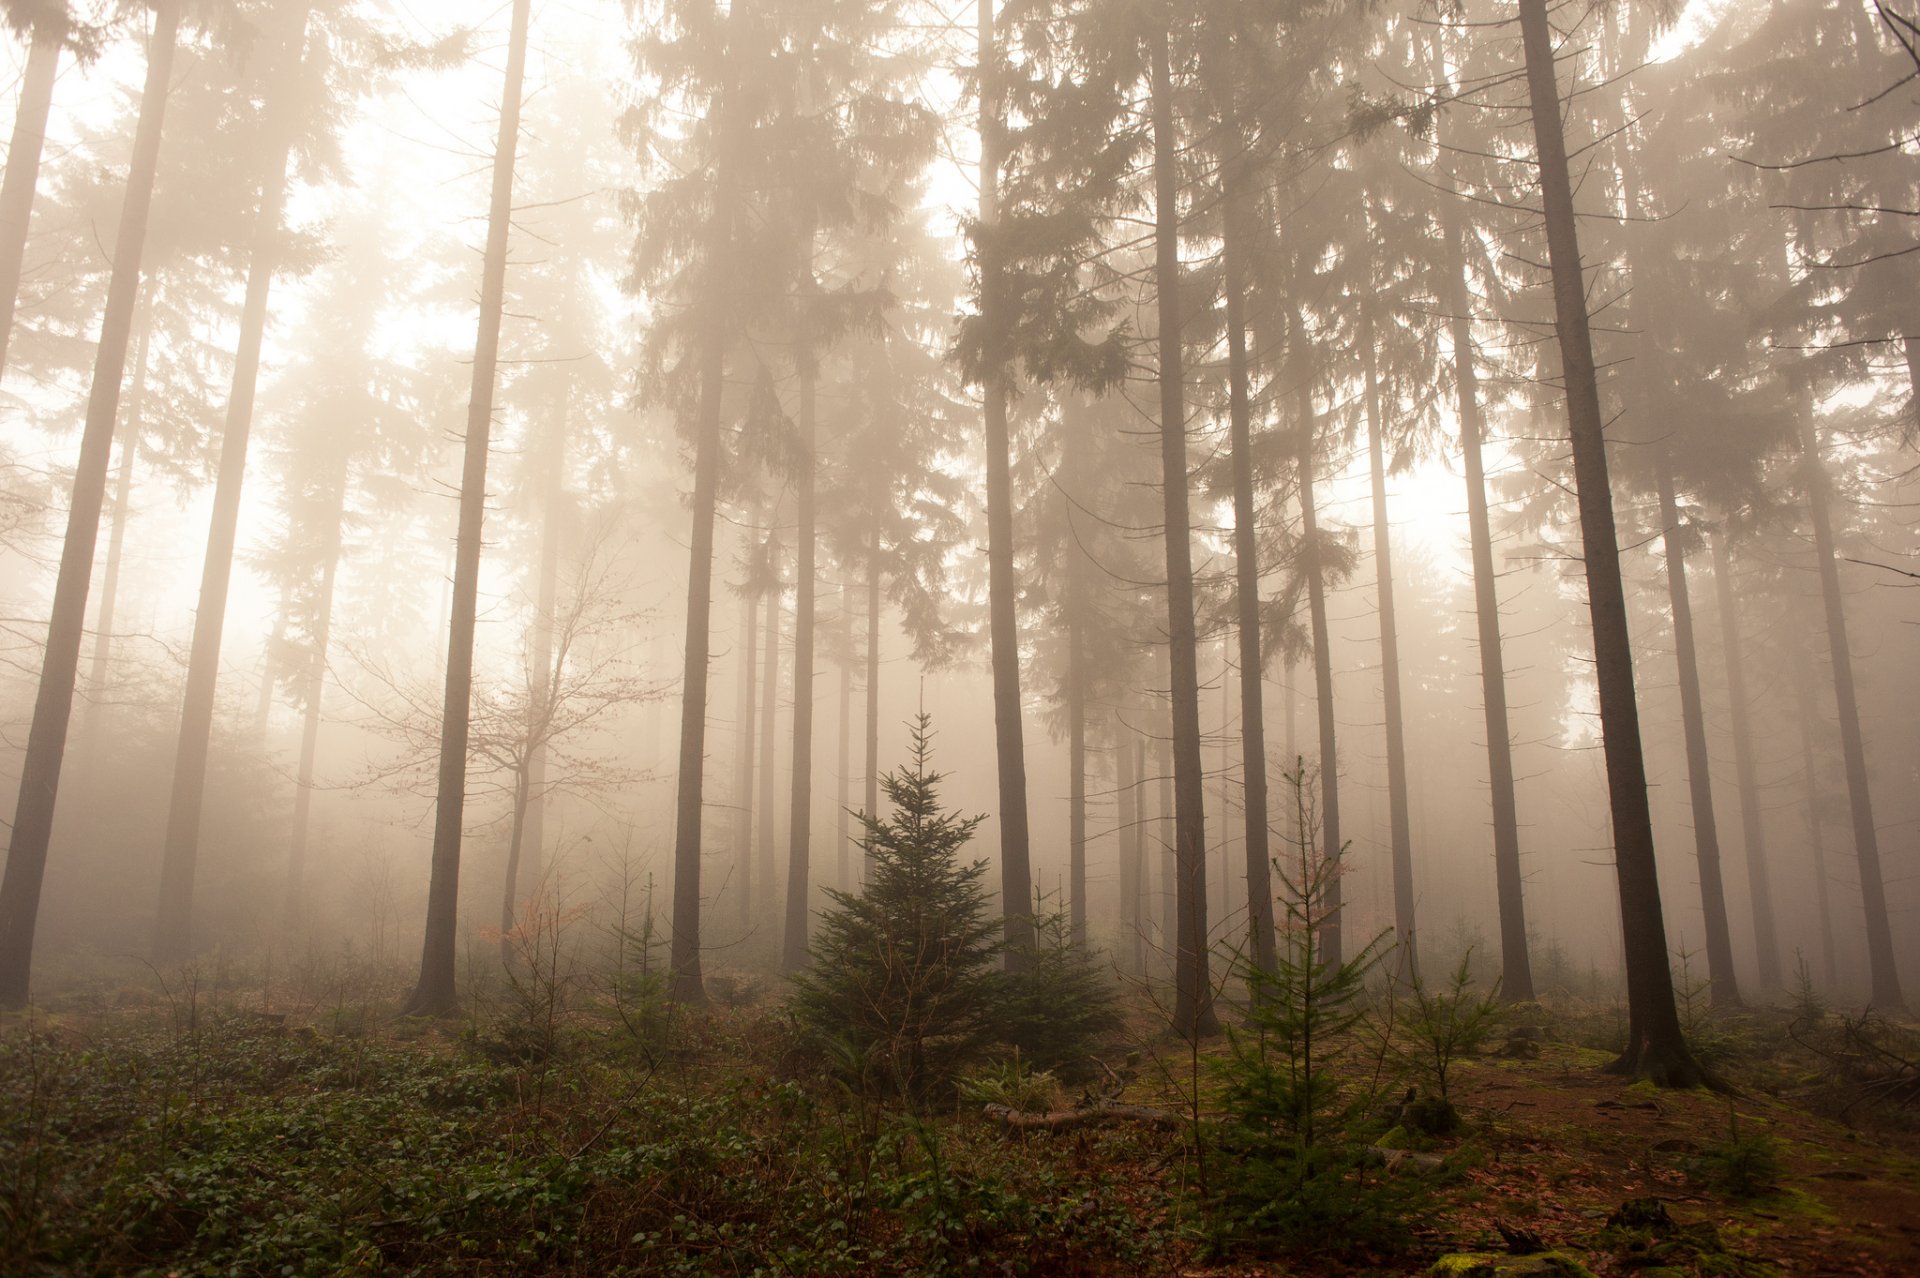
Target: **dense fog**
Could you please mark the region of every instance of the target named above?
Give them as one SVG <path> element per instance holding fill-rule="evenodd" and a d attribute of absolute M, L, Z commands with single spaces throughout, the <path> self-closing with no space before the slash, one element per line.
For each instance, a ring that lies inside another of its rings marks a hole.
<path fill-rule="evenodd" d="M 1262 940 L 1249 871 L 1319 839 L 1341 868 L 1336 936 L 1503 981 L 1508 992 L 1611 1000 L 1625 987 L 1622 917 L 1654 919 L 1678 987 L 1766 1001 L 1804 978 L 1839 998 L 1893 1005 L 1920 971 L 1916 654 L 1913 28 L 1863 0 L 1694 0 L 1669 22 L 1649 4 L 1554 5 L 1549 18 L 1573 212 L 1559 237 L 1514 4 L 1007 5 L 988 40 L 972 7 L 875 0 L 465 4 L 436 0 L 12 3 L 4 101 L 16 113 L 0 205 L 0 288 L 13 308 L 0 390 L 0 772 L 19 801 L 0 923 L 10 1002 L 44 988 L 231 964 L 391 971 L 431 1011 L 534 919 L 636 936 L 686 1000 L 804 964 L 811 920 L 863 877 L 860 821 L 925 711 L 950 807 L 987 817 L 969 848 L 1009 916 L 1055 915 L 1114 972 L 1165 989 L 1175 1018 L 1205 1022 L 1175 958 L 1216 986 Z M 1595 656 L 1593 516 L 1610 506 L 1630 669 Z M 1659 892 L 1629 900 L 1621 788 L 1645 794 Z M 1578 449 L 1581 358 L 1607 442 L 1600 484 Z M 1590 353 L 1575 359 L 1553 274 L 1590 315 Z M 1490 750 L 1489 688 L 1502 697 L 1507 750 Z M 1249 858 L 1249 800 L 1272 834 Z"/>

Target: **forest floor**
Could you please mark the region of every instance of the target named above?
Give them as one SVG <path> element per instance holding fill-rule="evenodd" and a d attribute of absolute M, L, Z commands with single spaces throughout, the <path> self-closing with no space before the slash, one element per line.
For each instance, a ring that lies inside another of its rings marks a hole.
<path fill-rule="evenodd" d="M 1268 1257 L 1210 1253 L 1197 1192 L 1208 1171 L 1190 1123 L 1167 1130 L 1136 1122 L 1009 1135 L 975 1106 L 919 1119 L 841 1087 L 773 1000 L 685 1014 L 607 1005 L 544 1018 L 504 1005 L 443 1023 L 393 1019 L 398 990 L 377 982 L 324 997 L 218 987 L 161 993 L 149 988 L 92 986 L 0 1023 L 0 1274 L 839 1274 L 890 1273 L 1276 1275 L 1354 1274 L 1919 1275 L 1920 1263 L 1920 1094 L 1900 1069 L 1912 1032 L 1829 1017 L 1823 1039 L 1781 1011 L 1715 1022 L 1715 1059 L 1735 1094 L 1662 1090 L 1601 1074 L 1612 1013 L 1533 1013 L 1539 1034 L 1463 1060 L 1450 1087 L 1466 1126 L 1385 1174 L 1419 1179 L 1410 1246 L 1390 1252 Z M 1127 1102 L 1181 1113 L 1196 1074 L 1184 1043 L 1150 1035 L 1143 1013 L 1139 1035 L 1115 1046 Z"/>

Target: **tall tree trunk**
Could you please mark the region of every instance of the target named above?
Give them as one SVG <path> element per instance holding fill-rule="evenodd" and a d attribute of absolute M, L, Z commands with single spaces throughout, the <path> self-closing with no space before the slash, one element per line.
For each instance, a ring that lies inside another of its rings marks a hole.
<path fill-rule="evenodd" d="M 154 962 L 164 965 L 181 962 L 191 954 L 193 895 L 221 650 L 271 283 L 277 263 L 292 144 L 291 85 L 302 62 L 310 5 L 298 4 L 286 12 L 278 72 L 282 89 L 269 104 L 266 129 L 273 150 L 261 181 L 245 295 L 188 666 L 164 844 L 153 950 Z"/>
<path fill-rule="evenodd" d="M 766 899 L 761 915 L 771 924 L 777 900 L 775 869 L 775 808 L 777 748 L 776 736 L 780 658 L 782 591 L 779 582 L 780 558 L 776 532 L 770 531 L 767 553 L 775 584 L 767 598 L 763 651 L 759 737 L 760 749 L 757 811 L 759 824 L 756 838 L 757 880 Z M 777 529 L 782 503 L 777 496 L 772 504 L 771 527 Z"/>
<path fill-rule="evenodd" d="M 457 906 L 469 738 L 474 636 L 485 508 L 487 468 L 501 324 L 503 316 L 515 163 L 517 152 L 531 0 L 514 0 L 500 125 L 493 167 L 487 244 L 465 446 L 451 607 L 430 883 L 420 977 L 403 1010 L 410 1015 L 448 1015 L 456 1009 Z M 704 705 L 704 658 L 700 664 Z M 704 607 L 699 624 L 705 637 Z M 676 928 L 674 945 L 683 941 Z"/>
<path fill-rule="evenodd" d="M 1540 171 L 1548 242 L 1594 640 L 1596 677 L 1614 835 L 1629 1002 L 1629 1046 L 1612 1068 L 1676 1086 L 1695 1085 L 1707 1079 L 1684 1041 L 1673 996 L 1635 694 L 1631 649 L 1586 300 L 1546 0 L 1519 0 L 1531 115 Z"/>
<path fill-rule="evenodd" d="M 1368 430 L 1374 551 L 1382 663 L 1382 680 L 1386 738 L 1390 837 L 1397 942 L 1395 969 L 1404 979 L 1418 980 L 1415 904 L 1401 682 L 1394 596 L 1390 530 L 1385 479 L 1384 444 L 1371 310 L 1362 307 L 1360 345 L 1365 367 L 1365 408 Z"/>
<path fill-rule="evenodd" d="M 264 641 L 253 731 L 254 739 L 261 748 L 265 748 L 269 731 L 276 687 L 275 662 L 284 640 L 287 614 L 291 596 L 288 586 L 283 582 L 280 589 L 272 628 Z"/>
<path fill-rule="evenodd" d="M 282 918 L 290 930 L 297 928 L 305 917 L 305 884 L 318 739 L 322 721 L 322 706 L 327 676 L 331 624 L 338 569 L 343 550 L 343 529 L 348 483 L 348 464 L 343 454 L 334 481 L 335 496 L 317 605 L 312 654 L 304 691 L 304 709 L 301 744 L 296 777 L 296 793 Z"/>
<path fill-rule="evenodd" d="M 1479 395 L 1464 229 L 1450 199 L 1441 203 L 1454 267 L 1446 275 L 1468 517 L 1475 598 L 1476 630 L 1481 675 L 1502 959 L 1501 994 L 1507 1001 L 1528 1001 L 1534 997 L 1529 956 L 1511 738 L 1506 692 L 1498 593 L 1483 461 L 1484 417 Z"/>
<path fill-rule="evenodd" d="M 1302 526 L 1312 636 L 1319 746 L 1321 854 L 1329 870 L 1325 895 L 1326 921 L 1320 929 L 1320 952 L 1325 961 L 1336 966 L 1344 962 L 1340 875 L 1330 870 L 1341 860 L 1342 848 L 1339 801 L 1337 735 L 1324 571 L 1315 492 L 1317 422 L 1306 350 L 1305 324 L 1302 316 L 1295 325 L 1299 334 L 1297 408 L 1300 448 L 1297 459 Z"/>
<path fill-rule="evenodd" d="M 1779 990 L 1783 983 L 1764 828 L 1760 811 L 1742 644 L 1731 576 L 1730 550 L 1725 532 L 1713 539 L 1712 548 L 1729 694 L 1734 750 L 1760 982 L 1764 990 Z"/>
<path fill-rule="evenodd" d="M 982 388 L 987 477 L 990 647 L 994 694 L 1003 912 L 1005 917 L 1006 962 L 1010 971 L 1024 967 L 1031 959 L 1035 941 L 1017 612 L 1019 585 L 1016 575 L 1009 428 L 1009 372 L 1003 361 L 986 370 Z M 978 63 L 981 78 L 980 135 L 980 223 L 984 231 L 980 251 L 980 316 L 984 331 L 994 335 L 1003 320 L 998 248 L 992 238 L 998 221 L 999 175 L 1003 144 L 989 75 L 999 56 L 994 28 L 994 0 L 978 0 Z"/>
<path fill-rule="evenodd" d="M 1259 592 L 1260 568 L 1252 460 L 1250 371 L 1245 310 L 1247 275 L 1243 240 L 1246 230 L 1246 213 L 1238 176 L 1230 168 L 1223 176 L 1226 209 L 1223 238 L 1228 349 L 1230 441 L 1232 467 L 1237 640 L 1240 670 L 1241 746 L 1243 781 L 1245 859 L 1251 947 L 1257 967 L 1271 974 L 1277 969 L 1268 808 L 1269 804 L 1265 735 L 1262 635 Z"/>
<path fill-rule="evenodd" d="M 750 587 L 742 592 L 740 604 L 740 659 L 737 677 L 737 743 L 735 791 L 739 921 L 743 937 L 752 926 L 754 881 L 753 854 L 754 791 L 756 754 L 756 694 L 758 630 L 758 594 Z"/>
<path fill-rule="evenodd" d="M 181 10 L 181 0 L 164 0 L 156 12 L 128 182 L 115 244 L 113 262 L 34 711 L 21 772 L 20 790 L 4 879 L 0 879 L 0 1006 L 21 1007 L 27 1001 L 34 933 L 74 695 L 91 578 L 135 306 L 160 141 Z"/>
<path fill-rule="evenodd" d="M 1154 759 L 1158 780 L 1156 809 L 1157 823 L 1155 840 L 1160 853 L 1160 946 L 1170 965 L 1175 961 L 1180 912 L 1179 876 L 1177 856 L 1176 803 L 1171 730 L 1171 715 L 1155 743 Z"/>
<path fill-rule="evenodd" d="M 815 374 L 810 364 L 801 371 L 798 421 L 803 458 L 797 481 L 796 591 L 790 796 L 789 856 L 782 965 L 789 971 L 799 971 L 809 962 L 810 860 L 814 686 L 817 427 L 815 417 Z"/>
<path fill-rule="evenodd" d="M 142 425 L 148 377 L 153 305 L 148 301 L 137 348 L 134 378 L 123 429 L 108 547 L 88 680 L 90 695 L 86 715 L 89 719 L 98 712 L 107 684 L 127 529 L 130 520 L 134 472 L 143 435 Z"/>
<path fill-rule="evenodd" d="M 1816 719 L 1812 696 L 1812 677 L 1806 650 L 1797 636 L 1790 646 L 1792 665 L 1790 678 L 1793 682 L 1802 759 L 1803 797 L 1808 840 L 1812 850 L 1822 961 L 1821 975 L 1824 988 L 1837 989 L 1838 977 L 1836 942 L 1830 898 L 1818 762 L 1819 755 L 1815 748 Z"/>
<path fill-rule="evenodd" d="M 1686 547 L 1677 504 L 1670 458 L 1663 450 L 1657 463 L 1660 507 L 1678 675 L 1696 850 L 1705 922 L 1711 1006 L 1722 1008 L 1740 1007 L 1725 897 L 1701 694 L 1686 568 Z"/>
<path fill-rule="evenodd" d="M 1121 726 L 1116 729 L 1119 738 L 1116 747 L 1119 836 L 1120 917 L 1119 938 L 1123 972 L 1136 976 L 1144 974 L 1144 915 L 1142 904 L 1144 884 L 1141 823 L 1144 809 L 1139 789 L 1144 758 L 1144 744 Z"/>
<path fill-rule="evenodd" d="M 839 666 L 839 686 L 836 809 L 837 886 L 843 891 L 853 891 L 858 886 L 851 878 L 851 846 L 849 816 L 851 769 L 850 732 L 851 728 L 853 611 L 851 586 L 843 581 L 841 588 L 841 638 Z"/>
<path fill-rule="evenodd" d="M 1820 576 L 1836 703 L 1865 918 L 1872 1007 L 1893 1013 L 1904 1009 L 1893 946 L 1850 652 L 1850 642 L 1838 571 L 1829 502 L 1828 483 L 1813 415 L 1810 391 L 1803 391 L 1800 401 L 1802 459 Z"/>
<path fill-rule="evenodd" d="M 528 665 L 536 679 L 529 705 L 529 728 L 533 738 L 527 762 L 528 798 L 526 808 L 522 858 L 504 884 L 508 914 L 520 895 L 519 883 L 524 880 L 538 885 L 545 873 L 545 819 L 547 803 L 548 726 L 552 717 L 552 703 L 558 689 L 560 672 L 554 668 L 553 623 L 557 603 L 560 549 L 566 522 L 564 508 L 569 436 L 570 385 L 560 383 L 548 451 L 542 509 L 539 575 Z"/>
<path fill-rule="evenodd" d="M 878 819 L 879 783 L 879 760 L 878 756 L 881 616 L 881 539 L 877 504 L 868 561 L 866 596 L 866 624 L 864 732 L 864 774 L 865 784 L 863 812 Z M 870 855 L 863 865 L 863 881 L 871 881 L 872 867 Z"/>
<path fill-rule="evenodd" d="M 1088 480 L 1085 451 L 1088 426 L 1076 401 L 1071 410 L 1063 408 L 1063 484 L 1068 500 L 1066 511 L 1071 540 L 1064 553 L 1068 663 L 1065 688 L 1068 718 L 1069 815 L 1069 925 L 1073 945 L 1084 948 L 1087 943 L 1087 758 L 1087 727 L 1086 564 L 1076 536 L 1072 534 L 1072 502 L 1084 499 Z"/>
<path fill-rule="evenodd" d="M 4 179 L 0 181 L 0 377 L 6 369 L 28 234 L 59 60 L 66 33 L 65 19 L 44 18 L 35 22 L 9 147 Z"/>
<path fill-rule="evenodd" d="M 525 838 L 527 818 L 532 795 L 531 780 L 527 767 L 523 764 L 515 769 L 510 830 L 505 875 L 507 887 L 502 899 L 499 948 L 502 964 L 511 966 L 515 958 L 512 933 L 515 926 L 516 902 L 512 885 L 518 880 Z"/>
<path fill-rule="evenodd" d="M 1194 588 L 1191 551 L 1179 247 L 1177 151 L 1168 34 L 1164 28 L 1154 31 L 1151 50 L 1155 268 L 1157 304 L 1163 515 L 1166 564 L 1175 815 L 1178 920 L 1175 938 L 1175 989 L 1173 1029 L 1189 1039 L 1218 1031 L 1210 984 L 1204 783 L 1200 733 Z"/>

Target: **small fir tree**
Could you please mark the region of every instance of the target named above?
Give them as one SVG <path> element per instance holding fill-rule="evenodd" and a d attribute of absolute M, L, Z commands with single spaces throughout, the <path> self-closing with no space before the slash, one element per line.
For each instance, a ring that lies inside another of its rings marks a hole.
<path fill-rule="evenodd" d="M 866 886 L 857 894 L 828 889 L 834 906 L 821 918 L 809 969 L 795 977 L 794 1011 L 809 1032 L 832 1049 L 863 1091 L 892 1091 L 915 1107 L 945 1097 L 959 1071 L 994 1041 L 1005 993 L 997 964 L 1000 926 L 983 887 L 986 862 L 961 863 L 960 854 L 984 818 L 944 811 L 938 794 L 942 775 L 931 770 L 931 718 L 923 712 L 913 724 L 910 767 L 884 775 L 881 786 L 896 810 L 888 820 L 860 812 L 870 870 Z"/>
<path fill-rule="evenodd" d="M 1284 913 L 1272 972 L 1244 962 L 1250 997 L 1244 1025 L 1229 1028 L 1229 1051 L 1219 1063 L 1224 1114 L 1215 1141 L 1220 1158 L 1209 1197 L 1216 1246 L 1299 1252 L 1335 1252 L 1403 1243 L 1412 1181 L 1382 1173 L 1378 1151 L 1369 1145 L 1380 1107 L 1350 1059 L 1367 1006 L 1365 980 L 1382 955 L 1382 935 L 1343 963 L 1327 950 L 1323 937 L 1337 906 L 1332 886 L 1342 867 L 1318 846 L 1318 823 L 1311 803 L 1307 770 L 1303 765 L 1283 778 L 1292 793 L 1295 817 L 1287 864 L 1275 858 Z"/>

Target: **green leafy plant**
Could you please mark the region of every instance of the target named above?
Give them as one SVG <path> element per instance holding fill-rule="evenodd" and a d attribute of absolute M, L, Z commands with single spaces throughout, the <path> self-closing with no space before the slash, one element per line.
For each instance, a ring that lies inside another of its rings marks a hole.
<path fill-rule="evenodd" d="M 1730 1103 L 1728 1110 L 1728 1127 L 1726 1136 L 1702 1149 L 1689 1166 L 1690 1177 L 1700 1185 L 1737 1199 L 1747 1199 L 1761 1196 L 1774 1189 L 1782 1168 L 1778 1142 L 1766 1132 L 1742 1129 L 1737 1111 Z"/>
<path fill-rule="evenodd" d="M 1432 1089 L 1433 1095 L 1408 1105 L 1406 1118 L 1415 1119 L 1428 1135 L 1446 1135 L 1460 1128 L 1460 1119 L 1449 1089 L 1459 1059 L 1476 1052 L 1498 1028 L 1501 1013 L 1496 987 L 1483 993 L 1475 988 L 1469 950 L 1438 989 L 1415 976 L 1396 1028 L 1405 1044 L 1399 1054 Z"/>

